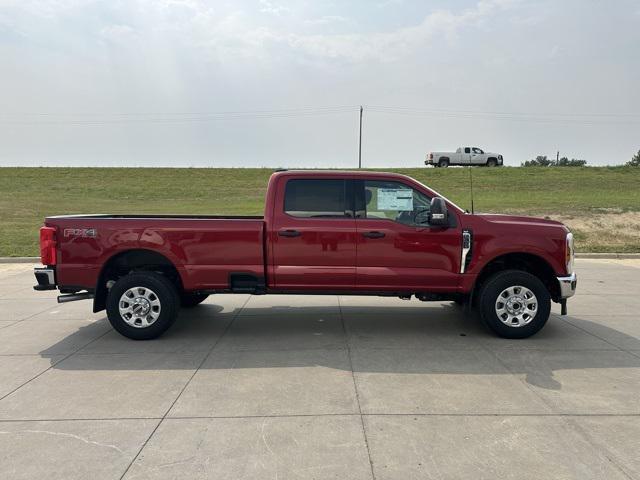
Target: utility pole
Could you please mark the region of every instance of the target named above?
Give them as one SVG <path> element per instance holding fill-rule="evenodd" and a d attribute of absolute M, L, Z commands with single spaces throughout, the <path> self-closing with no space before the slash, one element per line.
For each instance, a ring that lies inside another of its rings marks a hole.
<path fill-rule="evenodd" d="M 556 165 L 558 165 L 559 161 L 559 151 L 557 151 L 556 161 Z"/>
<path fill-rule="evenodd" d="M 362 150 L 362 126 L 363 108 L 361 104 L 360 108 L 359 125 L 359 151 L 358 156 L 359 164 L 358 169 L 362 168 L 361 156 Z"/>

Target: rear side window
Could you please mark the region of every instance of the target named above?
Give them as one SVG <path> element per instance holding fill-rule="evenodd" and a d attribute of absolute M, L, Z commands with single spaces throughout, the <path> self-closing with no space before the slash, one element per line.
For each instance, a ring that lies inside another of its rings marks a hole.
<path fill-rule="evenodd" d="M 464 150 L 464 152 L 468 154 L 469 152 L 470 154 L 470 148 L 468 147 L 467 146 Z"/>
<path fill-rule="evenodd" d="M 344 180 L 301 179 L 294 179 L 287 182 L 285 190 L 284 210 L 286 214 L 296 217 L 307 218 L 347 218 L 347 212 L 345 197 L 346 183 Z"/>

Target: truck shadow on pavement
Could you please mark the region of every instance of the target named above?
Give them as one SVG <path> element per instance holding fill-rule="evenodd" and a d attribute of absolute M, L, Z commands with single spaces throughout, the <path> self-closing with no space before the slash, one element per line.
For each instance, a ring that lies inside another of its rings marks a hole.
<path fill-rule="evenodd" d="M 64 338 L 40 352 L 41 356 L 50 359 L 55 370 L 151 370 L 194 369 L 194 362 L 172 362 L 171 358 L 192 354 L 196 366 L 206 358 L 200 369 L 253 369 L 319 367 L 364 373 L 447 375 L 492 375 L 509 374 L 524 375 L 527 383 L 549 390 L 560 390 L 562 386 L 553 373 L 564 370 L 640 368 L 640 340 L 609 326 L 603 316 L 598 322 L 575 316 L 562 317 L 553 314 L 543 330 L 529 339 L 519 340 L 501 339 L 486 331 L 475 317 L 464 312 L 461 308 L 448 305 L 393 308 L 387 307 L 277 307 L 225 311 L 222 307 L 210 303 L 182 312 L 175 325 L 159 339 L 144 341 L 130 340 L 113 331 L 104 317 L 71 332 Z M 83 345 L 72 356 L 60 361 L 60 353 L 69 345 Z M 123 356 L 156 355 L 157 361 L 123 361 Z M 622 320 L 630 325 L 636 320 L 630 316 Z"/>

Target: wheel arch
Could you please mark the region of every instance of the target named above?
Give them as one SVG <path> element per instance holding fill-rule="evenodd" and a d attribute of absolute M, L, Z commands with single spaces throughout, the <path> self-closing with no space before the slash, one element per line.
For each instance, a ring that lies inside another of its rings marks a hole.
<path fill-rule="evenodd" d="M 173 262 L 164 255 L 152 250 L 139 248 L 137 249 L 130 249 L 118 252 L 111 256 L 104 264 L 100 272 L 96 286 L 94 296 L 93 311 L 98 312 L 106 308 L 106 302 L 108 291 L 107 282 L 114 281 L 123 276 L 134 271 L 138 272 L 143 271 L 151 271 L 163 274 L 171 281 L 179 292 L 183 290 L 183 278 Z"/>
<path fill-rule="evenodd" d="M 472 296 L 475 299 L 485 281 L 494 274 L 501 271 L 510 270 L 518 270 L 525 271 L 535 276 L 540 279 L 547 289 L 553 301 L 558 301 L 560 296 L 560 290 L 555 271 L 549 262 L 541 256 L 532 253 L 520 252 L 512 252 L 495 257 L 487 262 L 482 268 L 475 281 L 472 291 Z"/>

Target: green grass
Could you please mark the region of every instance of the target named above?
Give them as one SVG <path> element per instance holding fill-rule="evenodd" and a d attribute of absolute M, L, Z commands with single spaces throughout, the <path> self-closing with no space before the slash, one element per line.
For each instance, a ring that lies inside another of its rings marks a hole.
<path fill-rule="evenodd" d="M 273 170 L 267 169 L 164 169 L 82 168 L 0 168 L 0 256 L 32 256 L 38 253 L 38 229 L 46 215 L 84 213 L 169 213 L 210 214 L 261 214 L 267 181 Z M 626 167 L 582 168 L 502 168 L 473 170 L 476 211 L 517 213 L 566 218 L 575 220 L 579 249 L 593 251 L 640 251 L 640 227 L 623 215 L 640 211 L 640 168 Z M 438 191 L 464 208 L 469 208 L 469 172 L 465 169 L 422 169 L 388 169 L 412 176 Z M 608 218 L 617 215 L 617 224 L 628 225 L 628 231 L 611 231 L 602 220 L 586 226 L 591 219 Z"/>

